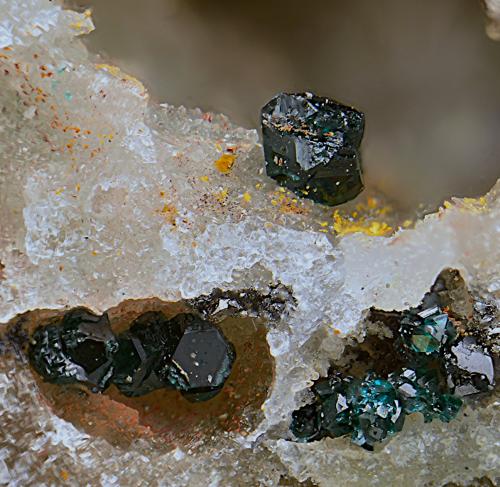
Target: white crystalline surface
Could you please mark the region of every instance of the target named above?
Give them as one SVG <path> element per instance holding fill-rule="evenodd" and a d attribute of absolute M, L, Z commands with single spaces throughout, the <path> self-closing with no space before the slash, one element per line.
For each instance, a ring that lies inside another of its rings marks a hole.
<path fill-rule="evenodd" d="M 98 438 L 88 436 L 52 413 L 40 398 L 31 370 L 20 360 L 0 356 L 0 485 L 46 485 L 63 481 L 78 485 L 277 485 L 281 474 L 321 485 L 441 485 L 452 481 L 464 483 L 475 477 L 500 475 L 498 420 L 493 399 L 477 407 L 468 406 L 455 422 L 423 424 L 418 416 L 409 418 L 403 432 L 372 454 L 341 438 L 306 444 L 288 442 L 286 433 L 291 411 L 304 402 L 304 391 L 328 366 L 328 361 L 342 353 L 343 337 L 357 326 L 367 308 L 404 309 L 419 302 L 443 267 L 459 268 L 469 285 L 497 300 L 500 292 L 499 185 L 480 201 L 459 200 L 417 224 L 414 229 L 402 230 L 389 237 L 370 237 L 360 234 L 341 237 L 325 231 L 323 222 L 332 212 L 306 201 L 298 210 L 283 208 L 276 186 L 262 174 L 263 160 L 256 132 L 234 127 L 224 117 L 151 103 L 142 84 L 113 67 L 99 64 L 76 37 L 93 29 L 89 15 L 71 12 L 48 0 L 0 0 L 0 159 L 0 324 L 27 310 L 85 305 L 100 312 L 126 299 L 156 297 L 170 302 L 209 293 L 216 287 L 225 289 L 264 288 L 271 282 L 289 286 L 296 301 L 294 309 L 268 332 L 268 341 L 276 362 L 275 382 L 264 405 L 264 420 L 250 436 L 221 433 L 216 452 L 157 451 L 141 441 L 125 452 Z M 219 171 L 214 164 L 226 152 L 234 167 Z"/>

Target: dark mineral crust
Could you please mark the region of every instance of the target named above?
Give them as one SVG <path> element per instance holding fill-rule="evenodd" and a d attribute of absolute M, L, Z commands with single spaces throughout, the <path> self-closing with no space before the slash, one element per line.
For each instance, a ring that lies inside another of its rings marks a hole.
<path fill-rule="evenodd" d="M 264 152 L 267 174 L 281 185 L 287 187 L 298 195 L 331 206 L 343 203 L 356 197 L 363 190 L 360 150 L 359 150 L 364 130 L 364 115 L 353 108 L 341 104 L 331 99 L 317 96 L 310 93 L 299 93 L 295 94 L 280 94 L 264 106 L 261 113 Z"/>
<path fill-rule="evenodd" d="M 193 314 L 180 314 L 170 319 L 160 312 L 147 312 L 137 318 L 127 330 L 116 337 L 112 332 L 107 314 L 97 316 L 84 309 L 77 309 L 66 314 L 61 322 L 39 327 L 32 335 L 29 354 L 33 367 L 45 380 L 59 384 L 82 383 L 88 384 L 94 392 L 101 392 L 112 383 L 126 396 L 140 396 L 161 388 L 179 389 L 188 400 L 195 401 L 208 400 L 221 390 L 231 371 L 235 356 L 234 349 L 217 327 Z"/>

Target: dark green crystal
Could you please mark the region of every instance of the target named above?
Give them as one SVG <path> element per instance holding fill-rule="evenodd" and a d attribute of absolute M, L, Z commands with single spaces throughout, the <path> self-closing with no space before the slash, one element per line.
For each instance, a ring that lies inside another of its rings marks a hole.
<path fill-rule="evenodd" d="M 281 185 L 287 187 L 301 197 L 309 198 L 317 202 L 333 206 L 349 201 L 358 195 L 363 188 L 360 151 L 359 150 L 364 130 L 364 115 L 353 108 L 341 104 L 331 99 L 317 96 L 310 93 L 279 94 L 263 107 L 261 114 L 264 152 L 267 174 Z"/>
<path fill-rule="evenodd" d="M 235 356 L 234 348 L 225 338 L 218 328 L 203 320 L 192 315 L 178 315 L 185 320 L 184 330 L 170 361 L 161 372 L 164 381 L 168 382 L 181 391 L 187 399 L 195 402 L 209 399 L 220 391 L 231 371 Z"/>
<path fill-rule="evenodd" d="M 99 391 L 105 389 L 109 384 L 113 371 L 112 359 L 118 347 L 116 340 L 111 330 L 107 314 L 98 316 L 83 308 L 78 308 L 66 314 L 61 323 L 41 327 L 36 330 L 31 339 L 29 354 L 31 362 L 36 371 L 48 381 L 60 384 L 66 384 L 79 382 L 86 383 L 94 390 Z"/>
<path fill-rule="evenodd" d="M 423 317 L 421 313 L 408 312 L 404 314 L 401 323 L 401 334 L 407 346 L 414 352 L 429 355 L 442 351 L 443 347 L 452 343 L 456 338 L 457 334 L 446 313 L 442 313 L 437 307 L 435 312 L 427 316 Z"/>
<path fill-rule="evenodd" d="M 139 396 L 160 388 L 171 385 L 162 381 L 158 374 L 159 369 L 170 360 L 181 338 L 182 334 L 179 322 L 175 320 L 169 320 L 160 312 L 149 312 L 142 315 L 135 320 L 129 330 L 118 337 L 119 348 L 114 357 L 115 372 L 113 376 L 113 382 L 124 395 L 131 396 Z"/>

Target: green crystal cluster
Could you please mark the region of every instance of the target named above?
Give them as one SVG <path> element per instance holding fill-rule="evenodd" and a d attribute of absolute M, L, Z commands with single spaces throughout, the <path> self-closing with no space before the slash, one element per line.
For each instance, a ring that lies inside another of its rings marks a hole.
<path fill-rule="evenodd" d="M 446 374 L 448 352 L 458 335 L 447 314 L 436 307 L 418 312 L 414 310 L 401 314 L 399 336 L 394 343 L 406 366 L 391 372 L 385 378 L 370 371 L 363 377 L 357 378 L 334 372 L 316 382 L 312 389 L 315 398 L 313 403 L 296 410 L 292 415 L 291 431 L 298 441 L 312 441 L 327 437 L 336 437 L 350 434 L 353 442 L 371 451 L 375 444 L 400 431 L 408 414 L 421 413 L 427 422 L 437 419 L 447 422 L 455 418 L 461 407 L 463 401 L 450 390 Z"/>

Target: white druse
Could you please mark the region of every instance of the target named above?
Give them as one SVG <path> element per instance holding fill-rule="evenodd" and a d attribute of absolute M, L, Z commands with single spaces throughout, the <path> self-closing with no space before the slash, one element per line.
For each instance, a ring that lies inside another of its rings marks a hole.
<path fill-rule="evenodd" d="M 263 408 L 263 420 L 250 435 L 222 432 L 215 449 L 158 451 L 141 439 L 126 451 L 83 433 L 56 415 L 40 398 L 32 372 L 22 358 L 0 354 L 0 482 L 15 485 L 40 485 L 63 480 L 76 485 L 277 485 L 281 475 L 321 485 L 418 485 L 468 481 L 475 477 L 500 475 L 498 419 L 493 398 L 468 407 L 454 422 L 424 424 L 418 416 L 409 418 L 403 432 L 371 454 L 341 438 L 300 445 L 287 440 L 291 412 L 306 401 L 306 390 L 341 353 L 346 335 L 354 332 L 369 307 L 401 310 L 417 304 L 444 267 L 459 269 L 470 287 L 494 301 L 500 294 L 499 184 L 480 200 L 457 200 L 409 228 L 384 237 L 355 233 L 344 236 L 336 232 L 331 209 L 294 199 L 263 174 L 263 157 L 256 132 L 235 127 L 223 116 L 150 103 L 145 88 L 137 80 L 91 56 L 76 36 L 93 30 L 89 13 L 74 13 L 49 0 L 0 0 L 0 77 L 2 84 L 0 134 L 0 324 L 28 310 L 85 306 L 99 313 L 125 300 L 155 297 L 168 302 L 194 298 L 218 288 L 232 290 L 253 288 L 265 292 L 269 285 L 287 285 L 295 300 L 286 315 L 269 329 L 267 338 L 275 363 L 275 379 Z"/>

